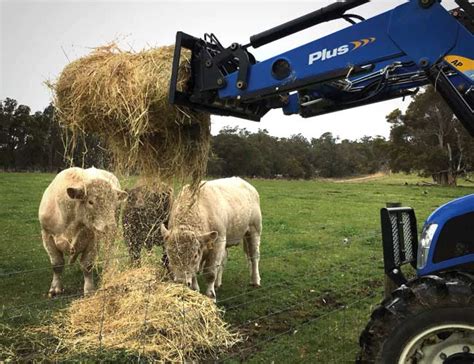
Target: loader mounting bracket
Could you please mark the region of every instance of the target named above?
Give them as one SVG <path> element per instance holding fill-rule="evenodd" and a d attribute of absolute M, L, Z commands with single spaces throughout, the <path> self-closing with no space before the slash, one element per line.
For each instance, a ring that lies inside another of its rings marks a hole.
<path fill-rule="evenodd" d="M 237 71 L 237 80 L 235 85 L 238 89 L 246 90 L 250 65 L 255 64 L 255 57 L 240 45 L 236 43 L 225 49 L 213 34 L 206 34 L 204 39 L 199 39 L 182 32 L 177 32 L 169 96 L 169 104 L 177 104 L 218 115 L 233 116 L 258 121 L 269 109 L 264 101 L 260 103 L 245 104 L 239 100 L 219 100 L 217 91 L 226 86 L 226 75 Z M 191 51 L 190 65 L 191 69 L 191 77 L 181 90 L 178 89 L 178 84 L 182 47 Z"/>

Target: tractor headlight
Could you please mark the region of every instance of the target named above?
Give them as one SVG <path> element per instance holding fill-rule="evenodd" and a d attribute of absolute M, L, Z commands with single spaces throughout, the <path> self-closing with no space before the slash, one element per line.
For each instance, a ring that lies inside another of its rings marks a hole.
<path fill-rule="evenodd" d="M 418 246 L 417 265 L 417 269 L 423 269 L 426 265 L 428 258 L 429 250 L 434 236 L 438 226 L 437 224 L 431 224 L 424 227 L 422 232 L 421 239 Z"/>

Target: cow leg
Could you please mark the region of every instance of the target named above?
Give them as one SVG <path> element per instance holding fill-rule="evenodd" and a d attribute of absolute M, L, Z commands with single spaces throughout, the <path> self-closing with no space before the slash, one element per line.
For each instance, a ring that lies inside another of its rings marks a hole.
<path fill-rule="evenodd" d="M 84 295 L 89 295 L 94 291 L 93 272 L 93 264 L 94 256 L 90 251 L 86 250 L 81 257 L 80 263 L 84 278 Z"/>
<path fill-rule="evenodd" d="M 154 225 L 153 227 L 148 229 L 146 232 L 145 237 L 143 241 L 143 244 L 149 254 L 152 250 L 154 245 L 154 230 L 153 232 Z"/>
<path fill-rule="evenodd" d="M 218 290 L 222 285 L 222 278 L 225 266 L 227 262 L 228 254 L 228 250 L 229 249 L 225 248 L 225 252 L 221 263 L 218 268 L 216 282 L 216 290 Z"/>
<path fill-rule="evenodd" d="M 260 287 L 260 279 L 259 268 L 260 252 L 259 248 L 260 244 L 260 233 L 254 230 L 250 230 L 244 237 L 244 250 L 247 256 L 247 258 L 250 264 L 251 285 L 256 287 Z"/>
<path fill-rule="evenodd" d="M 130 238 L 128 243 L 129 245 L 129 254 L 131 258 L 131 262 L 133 266 L 139 267 L 141 264 L 141 251 L 142 247 L 140 242 L 139 242 L 134 238 Z"/>
<path fill-rule="evenodd" d="M 195 291 L 199 292 L 200 288 L 198 282 L 197 277 L 195 274 L 192 279 L 192 283 L 191 288 Z"/>
<path fill-rule="evenodd" d="M 215 286 L 217 276 L 222 264 L 226 250 L 226 241 L 224 240 L 214 242 L 214 248 L 208 253 L 209 255 L 206 259 L 204 267 L 203 272 L 207 285 L 206 295 L 216 301 L 216 297 Z"/>
<path fill-rule="evenodd" d="M 203 271 L 203 273 L 204 277 L 207 284 L 206 295 L 211 298 L 215 300 L 216 299 L 215 284 L 217 268 L 213 266 L 208 266 L 208 264 L 207 263 Z"/>
<path fill-rule="evenodd" d="M 86 239 L 86 247 L 81 256 L 80 261 L 81 270 L 82 270 L 84 278 L 84 295 L 88 295 L 93 293 L 94 289 L 93 274 L 93 267 L 95 258 L 97 253 L 96 248 L 97 243 L 93 232 L 83 230 L 78 238 L 82 239 Z"/>
<path fill-rule="evenodd" d="M 60 294 L 64 291 L 63 286 L 61 280 L 61 275 L 64 269 L 64 256 L 62 252 L 57 249 L 53 235 L 49 234 L 42 230 L 42 238 L 44 247 L 49 256 L 52 265 L 53 271 L 53 277 L 51 285 L 48 294 L 49 297 L 53 297 Z"/>
<path fill-rule="evenodd" d="M 170 273 L 169 264 L 169 259 L 167 254 L 165 250 L 163 250 L 161 260 L 162 266 L 166 269 L 168 273 Z"/>

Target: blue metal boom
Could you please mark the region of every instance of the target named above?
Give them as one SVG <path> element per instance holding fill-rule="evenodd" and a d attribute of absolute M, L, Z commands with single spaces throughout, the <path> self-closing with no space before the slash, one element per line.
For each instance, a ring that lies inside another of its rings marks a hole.
<path fill-rule="evenodd" d="M 248 45 L 233 44 L 225 49 L 213 34 L 198 39 L 178 31 L 170 90 L 170 102 L 221 115 L 231 115 L 254 120 L 258 120 L 272 108 L 281 108 L 285 114 L 299 114 L 304 117 L 309 117 L 413 94 L 422 86 L 430 83 L 434 85 L 469 132 L 474 136 L 474 6 L 469 0 L 456 0 L 460 8 L 448 11 L 440 4 L 441 0 L 411 0 L 389 11 L 367 20 L 345 12 L 369 0 L 349 0 L 332 5 L 251 37 Z M 353 24 L 349 27 L 327 36 L 260 62 L 256 61 L 248 49 L 255 48 L 319 23 L 343 17 Z M 192 51 L 190 80 L 183 90 L 177 90 L 177 81 L 181 48 L 187 48 Z"/>

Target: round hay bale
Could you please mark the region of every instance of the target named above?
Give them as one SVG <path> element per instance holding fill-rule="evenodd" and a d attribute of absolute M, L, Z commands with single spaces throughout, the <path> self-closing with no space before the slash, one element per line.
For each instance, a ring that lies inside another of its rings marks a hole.
<path fill-rule="evenodd" d="M 105 144 L 116 170 L 156 177 L 166 181 L 191 179 L 196 182 L 201 180 L 206 171 L 210 141 L 210 118 L 208 114 L 170 105 L 168 101 L 168 94 L 174 46 L 154 48 L 135 53 L 121 50 L 113 44 L 108 46 L 97 48 L 90 54 L 72 62 L 64 68 L 56 83 L 50 85 L 54 94 L 54 104 L 59 120 L 72 134 L 72 140 L 69 146 L 69 152 L 73 151 L 82 135 L 91 133 L 97 135 Z M 178 84 L 178 89 L 184 90 L 190 74 L 189 53 L 181 56 Z"/>
<path fill-rule="evenodd" d="M 240 341 L 240 336 L 229 331 L 229 327 L 221 318 L 221 312 L 209 298 L 184 286 L 163 281 L 164 272 L 153 268 L 145 267 L 128 270 L 120 273 L 107 274 L 107 279 L 100 289 L 91 296 L 76 300 L 57 318 L 56 323 L 48 327 L 48 331 L 60 339 L 61 345 L 69 355 L 84 352 L 93 353 L 101 349 L 123 349 L 132 354 L 136 354 L 165 362 L 175 362 L 202 358 L 203 355 L 216 354 Z"/>

